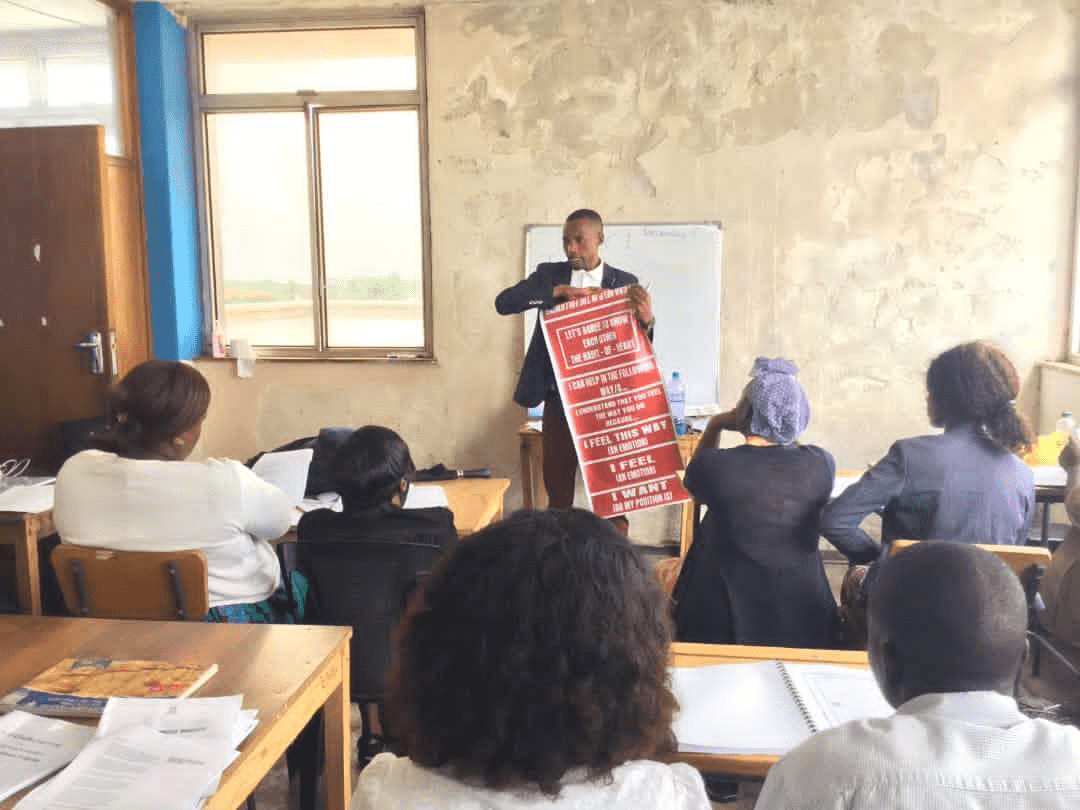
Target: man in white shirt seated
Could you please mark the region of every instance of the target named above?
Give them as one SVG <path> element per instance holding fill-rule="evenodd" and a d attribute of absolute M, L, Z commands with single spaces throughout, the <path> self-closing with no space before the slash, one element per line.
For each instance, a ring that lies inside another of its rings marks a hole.
<path fill-rule="evenodd" d="M 869 654 L 872 669 L 885 697 L 898 710 L 892 717 L 851 722 L 813 736 L 772 767 L 755 807 L 759 810 L 814 808 L 945 810 L 1043 810 L 1080 807 L 1080 730 L 1019 713 L 1013 690 L 1026 650 L 1026 603 L 1019 580 L 998 558 L 982 549 L 963 543 L 923 542 L 885 561 L 869 595 Z"/>

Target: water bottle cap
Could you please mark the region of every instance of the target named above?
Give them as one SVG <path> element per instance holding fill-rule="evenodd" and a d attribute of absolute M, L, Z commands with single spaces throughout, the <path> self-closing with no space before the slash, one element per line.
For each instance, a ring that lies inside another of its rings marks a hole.
<path fill-rule="evenodd" d="M 1072 417 L 1073 415 L 1072 411 L 1071 411 L 1065 410 L 1067 411 L 1062 411 L 1061 416 L 1064 417 Z"/>
<path fill-rule="evenodd" d="M 676 371 L 672 373 L 672 380 L 676 380 L 680 379 L 680 372 Z"/>

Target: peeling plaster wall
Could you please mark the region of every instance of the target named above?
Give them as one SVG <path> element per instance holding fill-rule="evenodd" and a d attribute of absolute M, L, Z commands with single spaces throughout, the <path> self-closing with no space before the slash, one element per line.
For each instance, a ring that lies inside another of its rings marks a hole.
<path fill-rule="evenodd" d="M 721 379 L 726 399 L 735 400 L 754 355 L 783 354 L 798 362 L 815 411 L 808 437 L 833 451 L 840 467 L 858 467 L 879 457 L 895 437 L 926 431 L 922 379 L 929 358 L 955 342 L 986 336 L 1003 344 L 1028 381 L 1021 403 L 1035 413 L 1034 361 L 1063 354 L 1072 205 L 1077 191 L 1079 0 L 868 0 L 850 1 L 554 0 L 456 3 L 434 2 L 426 8 L 436 364 L 261 363 L 253 380 L 238 380 L 228 363 L 203 361 L 216 397 L 201 450 L 243 457 L 326 425 L 382 422 L 403 432 L 422 466 L 437 460 L 517 476 L 516 430 L 524 416 L 510 399 L 522 352 L 521 319 L 495 315 L 493 295 L 522 276 L 525 223 L 557 223 L 576 206 L 595 207 L 611 222 L 721 220 L 724 228 Z M 679 312 L 658 312 L 658 330 Z"/>

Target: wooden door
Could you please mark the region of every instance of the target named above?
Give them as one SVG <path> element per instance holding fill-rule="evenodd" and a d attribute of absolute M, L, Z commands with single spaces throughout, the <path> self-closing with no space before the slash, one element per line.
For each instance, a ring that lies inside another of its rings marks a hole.
<path fill-rule="evenodd" d="M 0 457 L 30 457 L 37 470 L 55 469 L 60 459 L 58 422 L 102 415 L 105 391 L 115 377 L 109 332 L 115 328 L 109 313 L 107 248 L 115 250 L 117 228 L 107 204 L 109 180 L 101 127 L 93 126 L 0 129 L 0 389 Z M 92 368 L 91 351 L 75 347 L 96 332 L 103 341 L 101 368 Z M 141 345 L 145 357 L 145 295 L 144 291 Z M 133 268 L 140 280 L 145 276 L 142 268 Z"/>

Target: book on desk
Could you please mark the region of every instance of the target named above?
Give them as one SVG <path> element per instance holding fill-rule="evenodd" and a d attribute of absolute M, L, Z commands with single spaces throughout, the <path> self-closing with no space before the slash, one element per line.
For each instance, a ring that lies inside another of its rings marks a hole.
<path fill-rule="evenodd" d="M 889 716 L 894 711 L 882 695 L 871 671 L 832 664 L 811 664 L 767 660 L 758 662 L 672 668 L 672 687 L 681 707 L 672 726 L 681 752 L 782 756 L 814 733 L 856 719 Z"/>
<path fill-rule="evenodd" d="M 110 697 L 154 698 L 178 698 L 190 696 L 217 672 L 217 665 L 192 665 L 158 661 L 130 660 L 113 660 L 105 658 L 65 658 L 20 687 L 0 698 L 0 713 L 14 709 L 37 714 L 59 717 L 96 717 L 101 715 Z"/>

